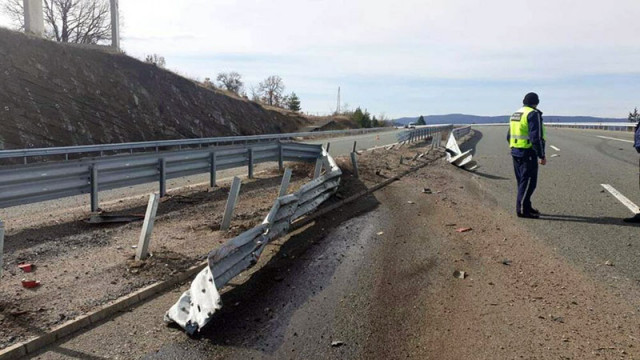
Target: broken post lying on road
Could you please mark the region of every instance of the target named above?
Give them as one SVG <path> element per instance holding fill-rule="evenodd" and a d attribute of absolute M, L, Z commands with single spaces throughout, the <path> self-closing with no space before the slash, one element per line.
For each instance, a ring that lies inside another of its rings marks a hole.
<path fill-rule="evenodd" d="M 167 312 L 164 318 L 166 322 L 172 322 L 178 324 L 189 334 L 193 334 L 201 330 L 211 319 L 216 310 L 222 307 L 218 290 L 243 271 L 255 265 L 268 243 L 288 233 L 292 222 L 314 211 L 337 191 L 342 173 L 340 169 L 327 152 L 323 150 L 323 161 L 327 167 L 325 174 L 302 186 L 296 193 L 279 197 L 266 217 L 262 224 L 241 234 L 227 242 L 224 246 L 209 253 L 208 258 L 208 267 L 201 271 L 192 283 L 190 289 L 184 292 L 178 301 Z"/>

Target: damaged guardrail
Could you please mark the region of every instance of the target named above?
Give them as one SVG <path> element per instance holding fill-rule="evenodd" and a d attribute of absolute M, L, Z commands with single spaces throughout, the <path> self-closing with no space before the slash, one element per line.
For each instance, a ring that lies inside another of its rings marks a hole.
<path fill-rule="evenodd" d="M 447 161 L 455 166 L 463 168 L 467 170 L 475 170 L 478 166 L 476 162 L 472 158 L 472 154 L 473 150 L 469 150 L 463 153 L 458 145 L 457 140 L 469 134 L 471 130 L 470 126 L 454 129 L 451 133 L 445 146 Z"/>
<path fill-rule="evenodd" d="M 312 212 L 337 191 L 342 173 L 340 169 L 328 153 L 323 148 L 322 153 L 322 163 L 326 173 L 306 184 L 293 194 L 281 196 L 277 199 L 262 224 L 247 231 L 230 240 L 222 247 L 211 252 L 208 256 L 208 267 L 204 269 L 196 276 L 188 290 L 184 292 L 180 298 L 165 314 L 165 321 L 175 323 L 182 327 L 187 333 L 192 334 L 202 329 L 211 319 L 214 313 L 222 307 L 221 299 L 218 290 L 224 286 L 237 275 L 256 264 L 267 244 L 284 235 L 288 232 L 292 222 Z"/>

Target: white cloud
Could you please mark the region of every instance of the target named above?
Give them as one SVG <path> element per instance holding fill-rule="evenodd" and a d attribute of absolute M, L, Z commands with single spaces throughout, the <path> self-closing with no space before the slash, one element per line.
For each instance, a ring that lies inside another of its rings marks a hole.
<path fill-rule="evenodd" d="M 429 0 L 380 1 L 372 0 L 256 0 L 252 1 L 216 0 L 120 0 L 120 8 L 125 20 L 123 46 L 128 53 L 140 57 L 151 52 L 166 56 L 169 67 L 194 77 L 214 77 L 220 71 L 237 70 L 252 84 L 273 73 L 281 75 L 290 89 L 298 91 L 307 110 L 326 112 L 334 106 L 336 86 L 358 89 L 356 97 L 347 91 L 345 98 L 354 105 L 359 103 L 393 115 L 410 115 L 414 107 L 439 108 L 444 104 L 443 112 L 455 112 L 466 106 L 461 103 L 456 107 L 456 93 L 433 91 L 433 79 L 475 80 L 488 85 L 461 85 L 457 94 L 462 98 L 482 88 L 485 93 L 497 95 L 527 87 L 527 83 L 606 74 L 639 73 L 640 49 L 637 38 L 640 33 L 640 0 L 597 1 L 593 0 Z M 425 103 L 408 106 L 400 97 L 403 91 L 422 92 L 429 95 L 424 98 Z M 384 86 L 378 83 L 376 88 L 359 87 L 351 80 L 385 78 Z M 488 112 L 501 113 L 503 95 L 490 104 L 482 103 Z M 589 97 L 598 94 L 598 90 L 585 83 L 580 92 Z M 611 92 L 640 90 L 611 83 Z M 520 87 L 510 88 L 495 81 L 518 82 Z M 551 90 L 561 94 L 566 85 L 559 84 Z M 610 108 L 603 102 L 601 109 Z"/>

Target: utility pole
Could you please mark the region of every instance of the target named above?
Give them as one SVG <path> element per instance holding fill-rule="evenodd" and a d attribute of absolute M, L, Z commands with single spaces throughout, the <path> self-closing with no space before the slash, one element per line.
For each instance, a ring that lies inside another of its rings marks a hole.
<path fill-rule="evenodd" d="M 24 14 L 25 32 L 41 37 L 44 35 L 44 22 L 43 5 L 42 0 L 23 0 Z"/>
<path fill-rule="evenodd" d="M 111 19 L 112 41 L 112 47 L 120 51 L 120 43 L 119 20 L 119 9 L 118 0 L 110 0 L 111 10 Z"/>
<path fill-rule="evenodd" d="M 338 87 L 337 104 L 336 114 L 338 114 L 338 116 L 341 112 L 341 106 L 340 91 L 340 87 Z"/>

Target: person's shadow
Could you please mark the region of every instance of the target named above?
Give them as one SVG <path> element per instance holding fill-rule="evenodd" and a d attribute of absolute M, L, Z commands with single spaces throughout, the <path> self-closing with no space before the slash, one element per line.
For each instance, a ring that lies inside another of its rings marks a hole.
<path fill-rule="evenodd" d="M 607 225 L 625 226 L 634 227 L 640 226 L 640 224 L 636 223 L 630 223 L 624 222 L 621 218 L 607 217 L 589 217 L 569 215 L 553 214 L 540 214 L 540 220 L 563 222 L 568 222 L 585 223 Z"/>

